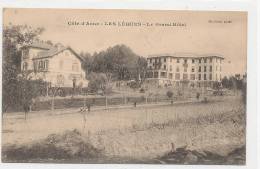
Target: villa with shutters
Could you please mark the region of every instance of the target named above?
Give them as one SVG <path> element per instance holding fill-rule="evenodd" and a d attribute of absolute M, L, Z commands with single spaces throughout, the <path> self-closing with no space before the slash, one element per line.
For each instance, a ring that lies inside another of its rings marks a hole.
<path fill-rule="evenodd" d="M 187 85 L 193 87 L 212 87 L 214 82 L 220 82 L 223 76 L 222 73 L 222 65 L 224 57 L 220 55 L 214 54 L 201 55 L 188 53 L 177 53 L 173 54 L 165 54 L 151 55 L 147 57 L 148 66 L 148 70 L 147 77 L 146 81 L 150 84 L 161 86 L 170 86 L 168 85 L 174 86 Z"/>
<path fill-rule="evenodd" d="M 22 51 L 21 66 L 22 71 L 33 71 L 33 78 L 37 79 L 41 79 L 47 82 L 49 82 L 51 87 L 87 87 L 88 82 L 85 78 L 85 72 L 82 68 L 81 64 L 83 60 L 73 49 L 69 47 L 65 47 L 61 44 L 52 45 L 41 42 L 36 42 L 22 47 Z"/>

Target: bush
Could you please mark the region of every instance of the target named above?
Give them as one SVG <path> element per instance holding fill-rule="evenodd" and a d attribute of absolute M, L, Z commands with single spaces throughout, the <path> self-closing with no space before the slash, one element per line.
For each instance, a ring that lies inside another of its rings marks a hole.
<path fill-rule="evenodd" d="M 89 84 L 88 82 L 88 87 L 90 92 L 98 92 L 98 90 L 100 90 L 104 91 L 106 88 L 107 82 L 107 78 L 105 74 L 103 73 L 95 73 L 93 72 L 88 75 Z"/>
<path fill-rule="evenodd" d="M 145 91 L 142 87 L 140 90 L 140 93 L 145 93 Z"/>
<path fill-rule="evenodd" d="M 136 89 L 140 87 L 140 84 L 139 83 L 135 81 L 132 81 L 128 83 L 128 86 L 133 89 Z"/>
<path fill-rule="evenodd" d="M 198 91 L 196 94 L 196 98 L 199 99 L 200 97 L 200 93 Z"/>
<path fill-rule="evenodd" d="M 10 162 L 28 162 L 31 160 L 41 161 L 44 160 L 53 160 L 70 159 L 85 158 L 89 159 L 92 158 L 96 158 L 102 156 L 102 151 L 96 148 L 82 137 L 80 132 L 75 129 L 71 131 L 66 131 L 61 134 L 51 134 L 46 138 L 34 143 L 30 145 L 22 145 L 18 146 L 14 145 L 9 145 L 3 148 L 3 161 Z"/>
<path fill-rule="evenodd" d="M 168 98 L 172 98 L 173 96 L 173 92 L 171 91 L 167 91 L 166 95 L 167 95 Z"/>

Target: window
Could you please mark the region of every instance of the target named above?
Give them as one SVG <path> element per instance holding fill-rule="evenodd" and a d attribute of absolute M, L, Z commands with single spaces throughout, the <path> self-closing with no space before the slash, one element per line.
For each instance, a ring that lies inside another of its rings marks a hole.
<path fill-rule="evenodd" d="M 212 74 L 209 74 L 209 80 L 212 80 Z"/>
<path fill-rule="evenodd" d="M 218 70 L 218 66 L 216 66 L 216 72 Z"/>
<path fill-rule="evenodd" d="M 28 68 L 28 64 L 29 63 L 25 62 L 23 64 L 23 70 L 27 70 Z"/>
<path fill-rule="evenodd" d="M 222 61 L 220 58 L 220 63 L 221 65 Z"/>
<path fill-rule="evenodd" d="M 154 72 L 154 78 L 158 78 L 158 72 Z"/>
<path fill-rule="evenodd" d="M 201 63 L 201 59 L 199 59 L 199 63 Z"/>
<path fill-rule="evenodd" d="M 43 61 L 39 61 L 38 64 L 38 68 L 39 70 L 44 69 L 44 65 Z"/>
<path fill-rule="evenodd" d="M 170 58 L 170 62 L 172 62 L 172 58 Z"/>
<path fill-rule="evenodd" d="M 78 64 L 79 63 L 73 63 L 72 67 L 72 71 L 79 71 Z"/>
<path fill-rule="evenodd" d="M 195 68 L 193 67 L 192 66 L 191 72 L 195 72 Z"/>
<path fill-rule="evenodd" d="M 216 80 L 218 80 L 218 75 L 216 73 Z"/>
<path fill-rule="evenodd" d="M 192 59 L 192 63 L 195 63 L 195 61 L 196 60 Z"/>
<path fill-rule="evenodd" d="M 175 75 L 175 80 L 180 80 L 180 75 L 181 74 L 177 73 Z"/>
<path fill-rule="evenodd" d="M 49 65 L 49 61 L 47 60 L 45 60 L 45 69 L 48 70 Z"/>
<path fill-rule="evenodd" d="M 167 76 L 166 77 L 166 72 L 161 72 L 161 76 L 160 74 L 161 78 L 166 78 Z"/>
<path fill-rule="evenodd" d="M 204 80 L 207 80 L 207 76 L 208 75 L 204 74 Z"/>
<path fill-rule="evenodd" d="M 177 67 L 176 70 L 176 72 L 179 72 L 179 67 Z"/>
<path fill-rule="evenodd" d="M 188 80 L 188 74 L 184 73 L 186 74 L 183 74 L 183 80 Z"/>
<path fill-rule="evenodd" d="M 198 72 L 201 72 L 201 66 L 199 66 L 199 68 Z"/>
<path fill-rule="evenodd" d="M 212 66 L 210 66 L 210 72 L 212 72 Z"/>
<path fill-rule="evenodd" d="M 204 72 L 208 71 L 207 70 L 207 67 L 205 65 L 204 67 Z"/>
<path fill-rule="evenodd" d="M 201 74 L 198 75 L 198 80 L 201 80 Z"/>
<path fill-rule="evenodd" d="M 179 59 L 177 59 L 177 63 L 180 63 Z"/>
<path fill-rule="evenodd" d="M 170 65 L 170 71 L 172 71 L 172 65 Z"/>
<path fill-rule="evenodd" d="M 172 79 L 173 78 L 173 74 L 171 73 L 169 73 L 169 79 Z"/>
<path fill-rule="evenodd" d="M 37 61 L 33 61 L 34 72 L 35 71 L 37 71 Z"/>
<path fill-rule="evenodd" d="M 187 59 L 185 59 L 184 61 L 185 65 L 187 63 Z"/>
<path fill-rule="evenodd" d="M 63 60 L 60 60 L 59 65 L 60 70 L 64 69 L 63 68 Z"/>
<path fill-rule="evenodd" d="M 191 74 L 190 77 L 191 80 L 195 80 L 195 74 Z"/>
<path fill-rule="evenodd" d="M 164 62 L 166 62 L 166 58 L 164 58 Z"/>
<path fill-rule="evenodd" d="M 65 79 L 63 75 L 57 75 L 57 84 L 61 86 L 65 85 L 64 84 Z"/>
<path fill-rule="evenodd" d="M 27 49 L 23 50 L 22 51 L 22 59 L 27 59 L 29 56 L 29 50 Z"/>
<path fill-rule="evenodd" d="M 164 70 L 166 70 L 166 65 L 164 65 Z"/>
<path fill-rule="evenodd" d="M 204 62 L 205 63 L 207 63 L 207 59 L 205 57 Z"/>
<path fill-rule="evenodd" d="M 149 78 L 153 78 L 153 72 L 147 72 L 146 77 Z"/>
<path fill-rule="evenodd" d="M 210 58 L 210 63 L 212 63 L 212 58 Z"/>
<path fill-rule="evenodd" d="M 220 65 L 220 72 L 222 68 L 221 67 Z"/>
<path fill-rule="evenodd" d="M 152 63 L 152 59 L 148 59 L 150 60 L 150 63 Z"/>

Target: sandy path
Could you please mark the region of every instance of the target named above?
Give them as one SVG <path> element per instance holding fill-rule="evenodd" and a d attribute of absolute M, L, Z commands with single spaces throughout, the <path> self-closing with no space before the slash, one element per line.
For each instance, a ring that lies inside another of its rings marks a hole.
<path fill-rule="evenodd" d="M 240 132 L 238 128 L 229 123 L 225 127 L 221 124 L 215 124 L 206 126 L 182 125 L 175 128 L 168 127 L 162 130 L 158 129 L 151 129 L 143 131 L 136 131 L 135 128 L 145 128 L 146 124 L 157 123 L 164 123 L 170 120 L 182 119 L 183 120 L 195 117 L 203 116 L 211 114 L 217 114 L 225 112 L 231 112 L 239 107 L 240 101 L 234 98 L 227 98 L 227 100 L 220 102 L 214 102 L 206 104 L 197 103 L 189 104 L 184 104 L 153 107 L 132 108 L 109 110 L 97 110 L 92 112 L 86 116 L 86 126 L 83 131 L 83 117 L 81 113 L 54 115 L 47 114 L 45 115 L 41 114 L 38 118 L 36 115 L 30 117 L 25 121 L 21 115 L 14 116 L 3 120 L 3 137 L 2 141 L 3 145 L 10 144 L 20 144 L 29 143 L 44 138 L 50 134 L 55 133 L 60 133 L 67 130 L 77 129 L 85 134 L 90 136 L 90 141 L 97 147 L 106 149 L 107 154 L 111 155 L 128 156 L 155 157 L 159 154 L 169 151 L 171 142 L 173 142 L 178 146 L 189 145 L 189 148 L 200 149 L 204 147 L 210 147 L 214 149 L 214 142 L 216 150 L 220 146 L 230 145 L 235 146 L 244 142 L 243 132 L 241 136 L 235 136 L 231 134 Z"/>

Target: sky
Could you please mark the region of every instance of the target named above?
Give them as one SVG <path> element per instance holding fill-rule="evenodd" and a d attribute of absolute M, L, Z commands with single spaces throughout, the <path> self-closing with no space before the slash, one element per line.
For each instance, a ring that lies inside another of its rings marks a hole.
<path fill-rule="evenodd" d="M 168 53 L 183 53 L 208 54 L 220 54 L 225 58 L 223 68 L 224 75 L 228 75 L 237 73 L 244 74 L 246 71 L 247 47 L 247 12 L 241 12 L 180 11 L 127 10 L 69 9 L 4 9 L 4 25 L 11 23 L 14 25 L 22 25 L 26 24 L 34 28 L 42 27 L 46 30 L 40 35 L 40 39 L 45 40 L 50 40 L 55 43 L 61 43 L 66 46 L 71 46 L 77 53 L 84 52 L 92 53 L 101 51 L 118 44 L 124 44 L 130 47 L 136 54 L 146 57 L 153 54 Z M 182 24 L 182 26 L 157 26 L 164 24 L 170 24 L 168 23 Z M 138 25 L 132 26 L 118 26 L 123 23 L 135 23 Z M 86 25 L 87 22 L 95 23 L 97 25 Z M 105 25 L 112 21 L 112 25 Z M 72 25 L 77 22 L 80 25 Z"/>

